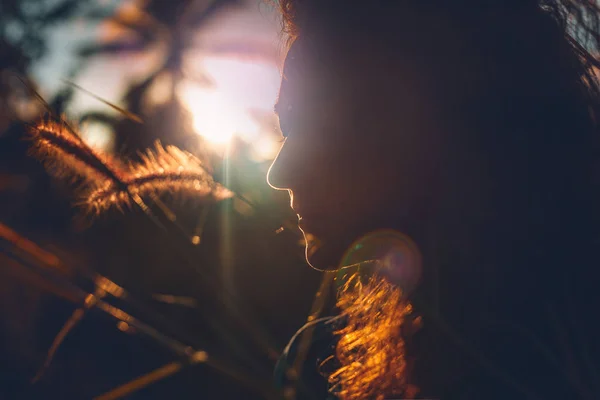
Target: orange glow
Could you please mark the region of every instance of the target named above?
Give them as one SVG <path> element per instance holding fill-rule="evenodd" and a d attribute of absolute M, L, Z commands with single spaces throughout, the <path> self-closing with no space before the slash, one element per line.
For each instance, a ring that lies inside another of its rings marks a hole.
<path fill-rule="evenodd" d="M 123 23 L 134 23 L 139 22 L 143 19 L 144 15 L 142 8 L 145 2 L 139 1 L 125 1 L 117 9 L 114 17 L 102 21 L 100 32 L 100 40 L 104 42 L 109 42 L 123 37 L 129 35 L 133 35 L 131 31 L 124 27 Z"/>
<path fill-rule="evenodd" d="M 129 324 L 123 321 L 119 321 L 121 322 L 118 322 L 117 327 L 120 331 L 124 332 L 128 332 L 130 328 Z"/>

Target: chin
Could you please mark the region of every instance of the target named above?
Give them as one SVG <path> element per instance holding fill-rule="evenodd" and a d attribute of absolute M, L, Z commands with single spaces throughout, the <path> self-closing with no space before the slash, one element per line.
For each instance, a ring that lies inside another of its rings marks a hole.
<path fill-rule="evenodd" d="M 315 250 L 313 246 L 307 244 L 305 250 L 305 255 L 306 261 L 310 267 L 316 270 L 321 271 L 328 271 L 335 270 L 337 265 L 337 261 L 333 258 L 328 255 L 324 254 L 322 249 L 317 249 Z"/>
<path fill-rule="evenodd" d="M 338 269 L 341 260 L 346 249 L 350 243 L 346 244 L 342 241 L 333 240 L 328 238 L 318 237 L 311 233 L 301 229 L 305 239 L 305 257 L 309 266 L 319 271 L 329 271 Z"/>

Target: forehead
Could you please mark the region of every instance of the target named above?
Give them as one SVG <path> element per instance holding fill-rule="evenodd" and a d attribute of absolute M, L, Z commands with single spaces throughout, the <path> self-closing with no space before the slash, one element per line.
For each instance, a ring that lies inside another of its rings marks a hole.
<path fill-rule="evenodd" d="M 293 93 L 298 91 L 293 89 L 300 86 L 301 71 L 300 62 L 303 58 L 302 53 L 303 42 L 299 38 L 293 42 L 288 51 L 284 61 L 284 65 L 277 104 L 275 106 L 275 111 L 279 114 L 291 108 L 292 94 Z"/>
<path fill-rule="evenodd" d="M 299 60 L 304 59 L 303 54 L 307 45 L 306 41 L 304 37 L 299 37 L 293 41 L 288 50 L 284 62 L 284 68 L 283 75 L 293 74 L 296 69 L 297 69 Z"/>
<path fill-rule="evenodd" d="M 384 47 L 376 43 L 337 37 L 333 38 L 311 37 L 300 36 L 291 45 L 286 55 L 278 99 L 275 111 L 279 113 L 288 111 L 298 106 L 331 104 L 332 102 L 347 104 L 366 101 L 365 99 L 380 96 L 401 82 L 406 92 L 410 86 L 406 80 L 414 74 L 408 72 L 406 62 L 399 63 L 396 57 Z"/>
<path fill-rule="evenodd" d="M 277 112 L 284 111 L 291 107 L 292 103 L 295 105 L 302 102 L 313 102 L 323 100 L 330 97 L 334 93 L 339 93 L 341 88 L 349 83 L 343 79 L 344 72 L 336 58 L 329 49 L 311 39 L 301 36 L 293 42 L 288 51 L 285 59 L 278 100 L 276 107 Z M 342 82 L 346 83 L 340 86 Z"/>

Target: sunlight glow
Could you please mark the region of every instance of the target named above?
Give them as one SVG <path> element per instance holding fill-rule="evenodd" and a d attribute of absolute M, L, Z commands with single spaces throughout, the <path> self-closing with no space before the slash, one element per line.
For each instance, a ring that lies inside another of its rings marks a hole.
<path fill-rule="evenodd" d="M 253 112 L 271 112 L 276 101 L 280 79 L 280 72 L 276 65 L 262 60 L 246 60 L 233 57 L 206 57 L 199 61 L 203 71 L 213 82 L 213 87 L 207 87 L 189 80 L 185 81 L 178 91 L 179 96 L 192 114 L 194 130 L 213 144 L 220 145 L 227 144 L 234 136 L 251 143 L 260 137 L 262 129 L 261 122 L 255 118 Z M 261 144 L 264 153 L 264 143 Z"/>
<path fill-rule="evenodd" d="M 188 84 L 182 91 L 181 95 L 193 117 L 193 126 L 197 133 L 201 135 L 210 142 L 217 144 L 224 144 L 230 141 L 234 135 L 244 133 L 244 134 L 255 135 L 259 132 L 259 126 L 244 110 L 237 107 L 228 100 L 224 93 L 213 89 L 206 89 L 198 85 Z"/>
<path fill-rule="evenodd" d="M 240 59 L 223 57 L 206 58 L 202 64 L 205 71 L 214 81 L 217 88 L 229 97 L 239 106 L 248 109 L 271 111 L 277 99 L 280 80 L 280 71 L 274 63 L 270 63 L 257 59 Z"/>
<path fill-rule="evenodd" d="M 274 159 L 281 147 L 281 142 L 276 140 L 272 135 L 264 135 L 259 139 L 253 143 L 253 150 L 251 155 L 254 160 L 259 162 Z"/>

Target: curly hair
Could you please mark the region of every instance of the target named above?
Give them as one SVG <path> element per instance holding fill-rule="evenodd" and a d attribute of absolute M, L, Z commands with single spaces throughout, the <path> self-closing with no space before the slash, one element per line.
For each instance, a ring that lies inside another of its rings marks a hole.
<path fill-rule="evenodd" d="M 406 342 L 419 327 L 420 319 L 412 314 L 412 306 L 403 295 L 401 290 L 381 276 L 375 275 L 363 282 L 358 274 L 349 278 L 339 291 L 337 305 L 347 320 L 346 325 L 336 333 L 339 337 L 335 352 L 336 361 L 341 366 L 328 377 L 332 391 L 342 400 L 374 399 L 379 400 L 387 396 L 402 396 L 402 398 L 413 398 L 418 392 L 418 388 L 410 383 L 410 371 L 411 363 L 407 351 Z"/>
<path fill-rule="evenodd" d="M 550 13 L 566 32 L 573 28 L 571 32 L 584 46 L 589 46 L 592 51 L 598 50 L 600 42 L 600 7 L 596 1 L 592 0 L 493 0 L 484 1 L 460 0 L 451 2 L 450 7 L 455 9 L 459 12 L 468 8 L 472 9 L 477 4 L 481 7 L 514 7 L 525 4 L 536 6 Z M 277 0 L 280 12 L 283 18 L 283 27 L 285 32 L 293 38 L 297 37 L 307 23 L 307 18 L 319 16 L 328 12 L 337 18 L 344 13 L 343 9 L 354 8 L 365 12 L 371 5 L 382 6 L 392 9 L 400 9 L 415 5 L 415 2 L 403 2 L 391 0 L 376 0 L 368 2 L 362 1 L 316 0 Z M 427 4 L 440 7 L 444 2 L 429 1 Z"/>
<path fill-rule="evenodd" d="M 282 30 L 288 37 L 289 45 L 301 35 L 311 31 L 320 21 L 322 25 L 336 25 L 354 12 L 360 13 L 363 25 L 370 14 L 381 16 L 381 9 L 389 11 L 390 16 L 398 15 L 404 11 L 421 3 L 421 7 L 425 6 L 442 9 L 457 16 L 463 15 L 471 15 L 478 10 L 511 9 L 521 10 L 525 7 L 542 10 L 553 19 L 572 47 L 573 52 L 578 55 L 585 69 L 600 68 L 600 62 L 597 57 L 600 52 L 600 4 L 594 0 L 491 0 L 483 1 L 463 0 L 451 2 L 441 1 L 416 2 L 412 0 L 408 2 L 389 0 L 354 1 L 332 0 L 273 0 L 277 2 L 282 19 Z M 592 79 L 594 90 L 598 92 L 598 87 L 593 74 L 587 74 L 585 80 Z"/>

